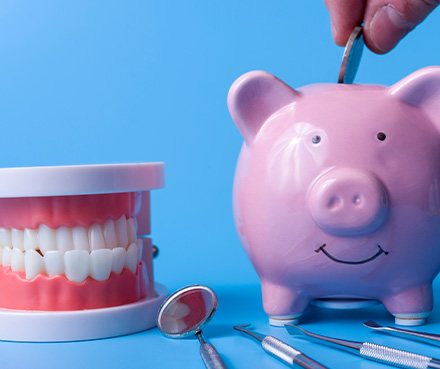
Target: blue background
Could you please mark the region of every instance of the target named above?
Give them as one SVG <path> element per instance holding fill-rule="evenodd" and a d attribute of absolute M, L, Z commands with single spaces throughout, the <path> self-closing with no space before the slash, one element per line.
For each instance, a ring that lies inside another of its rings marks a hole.
<path fill-rule="evenodd" d="M 281 330 L 268 327 L 261 306 L 258 279 L 240 245 L 234 229 L 231 207 L 231 192 L 235 163 L 242 140 L 231 120 L 226 107 L 226 97 L 229 86 L 240 74 L 253 69 L 267 70 L 295 87 L 317 82 L 335 82 L 343 50 L 332 42 L 327 11 L 321 1 L 266 0 L 216 1 L 197 0 L 173 1 L 8 1 L 0 3 L 0 120 L 2 128 L 0 166 L 19 166 L 154 161 L 165 161 L 167 188 L 153 193 L 153 236 L 162 251 L 155 263 L 155 278 L 173 290 L 190 283 L 204 283 L 215 288 L 220 298 L 219 312 L 206 333 L 224 354 L 231 368 L 247 368 L 256 363 L 261 368 L 284 367 L 263 354 L 253 343 L 233 334 L 228 326 L 243 321 L 254 321 L 261 331 L 285 335 Z M 107 340 L 70 344 L 0 344 L 0 368 L 144 368 L 203 367 L 197 352 L 197 342 L 167 340 L 152 330 L 140 334 Z M 392 84 L 413 71 L 428 65 L 439 65 L 440 49 L 438 41 L 440 14 L 438 10 L 388 55 L 380 56 L 365 51 L 357 79 L 359 83 Z M 342 337 L 362 339 L 370 336 L 357 322 L 373 316 L 390 322 L 388 315 L 380 308 L 369 312 L 311 312 L 310 326 L 323 333 L 339 333 Z M 324 363 L 339 367 L 377 368 L 379 364 L 362 362 L 354 357 L 302 341 L 302 345 L 323 358 Z M 425 329 L 439 330 L 440 319 L 437 313 Z M 376 340 L 391 343 L 392 339 L 370 335 Z M 429 353 L 429 346 L 417 346 L 417 350 Z M 400 339 L 401 347 L 412 345 Z"/>

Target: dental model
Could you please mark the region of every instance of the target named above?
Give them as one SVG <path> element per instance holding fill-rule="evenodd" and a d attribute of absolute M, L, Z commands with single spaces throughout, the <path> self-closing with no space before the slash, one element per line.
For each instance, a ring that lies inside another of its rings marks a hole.
<path fill-rule="evenodd" d="M 0 281 L 0 339 L 49 341 L 97 338 L 134 332 L 153 326 L 158 308 L 164 297 L 163 287 L 154 285 L 152 269 L 152 240 L 146 236 L 150 233 L 149 190 L 163 186 L 163 166 L 157 163 L 138 164 L 102 165 L 0 169 Z M 32 326 L 40 324 L 43 315 L 49 326 L 55 324 L 52 332 L 36 334 L 32 331 Z M 109 323 L 118 318 L 118 327 Z M 76 326 L 74 333 L 69 332 L 69 326 Z M 59 316 L 63 317 L 61 325 Z"/>

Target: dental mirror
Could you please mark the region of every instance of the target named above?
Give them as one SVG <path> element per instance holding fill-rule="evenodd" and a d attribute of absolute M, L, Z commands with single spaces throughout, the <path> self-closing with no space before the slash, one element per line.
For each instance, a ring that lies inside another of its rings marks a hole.
<path fill-rule="evenodd" d="M 175 292 L 165 300 L 159 310 L 157 321 L 158 328 L 166 336 L 172 338 L 182 338 L 193 335 L 197 337 L 200 343 L 200 353 L 207 369 L 227 369 L 214 346 L 206 342 L 202 336 L 201 327 L 211 319 L 217 307 L 217 297 L 213 290 L 205 286 L 199 285 L 195 285 L 186 287 Z"/>

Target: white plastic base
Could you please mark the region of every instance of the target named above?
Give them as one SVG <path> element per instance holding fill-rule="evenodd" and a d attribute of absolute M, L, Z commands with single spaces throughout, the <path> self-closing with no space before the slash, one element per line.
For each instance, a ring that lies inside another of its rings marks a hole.
<path fill-rule="evenodd" d="M 286 325 L 287 324 L 298 324 L 299 318 L 302 315 L 297 315 L 293 316 L 269 316 L 269 323 L 271 326 L 282 327 Z"/>
<path fill-rule="evenodd" d="M 426 321 L 426 318 L 431 314 L 428 312 L 424 313 L 414 314 L 395 314 L 395 323 L 396 325 L 407 326 L 417 326 L 424 325 Z"/>
<path fill-rule="evenodd" d="M 144 299 L 135 303 L 108 308 L 73 311 L 23 311 L 0 309 L 0 340 L 28 342 L 49 342 L 76 341 L 105 338 L 129 334 L 145 330 L 156 326 L 157 311 L 167 295 L 167 290 L 163 285 L 155 283 L 156 298 L 150 299 Z"/>

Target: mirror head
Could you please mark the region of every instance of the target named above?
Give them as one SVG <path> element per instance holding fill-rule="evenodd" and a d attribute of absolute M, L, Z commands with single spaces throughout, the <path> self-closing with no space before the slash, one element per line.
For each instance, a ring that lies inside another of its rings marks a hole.
<path fill-rule="evenodd" d="M 213 290 L 205 286 L 196 285 L 186 287 L 175 292 L 166 299 L 160 308 L 158 313 L 157 322 L 158 327 L 164 335 L 174 338 L 179 338 L 194 334 L 212 317 L 217 307 L 217 297 Z"/>

